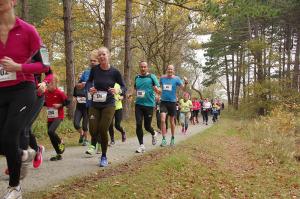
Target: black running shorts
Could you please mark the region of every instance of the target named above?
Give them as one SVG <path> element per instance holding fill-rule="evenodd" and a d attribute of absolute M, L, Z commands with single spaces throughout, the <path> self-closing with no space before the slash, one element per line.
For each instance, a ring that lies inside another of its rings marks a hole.
<path fill-rule="evenodd" d="M 160 113 L 167 113 L 170 117 L 171 115 L 171 117 L 176 115 L 176 102 L 161 101 L 160 106 Z"/>

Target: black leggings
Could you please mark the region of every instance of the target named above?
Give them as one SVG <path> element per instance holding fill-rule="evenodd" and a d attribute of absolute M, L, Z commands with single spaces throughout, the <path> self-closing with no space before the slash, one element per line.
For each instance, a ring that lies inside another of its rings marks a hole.
<path fill-rule="evenodd" d="M 17 85 L 3 88 L 0 88 L 0 151 L 1 155 L 7 156 L 6 157 L 9 173 L 9 185 L 13 187 L 19 185 L 20 175 L 21 161 L 21 157 L 22 153 L 19 145 L 21 132 L 25 127 L 28 122 L 27 118 L 30 111 L 31 110 L 36 99 L 36 89 L 34 83 L 29 82 L 25 82 Z"/>
<path fill-rule="evenodd" d="M 203 122 L 206 122 L 207 124 L 208 120 L 208 111 L 203 111 Z"/>
<path fill-rule="evenodd" d="M 52 145 L 54 148 L 57 154 L 62 154 L 62 153 L 59 148 L 59 144 L 61 144 L 61 140 L 59 136 L 57 135 L 56 131 L 62 121 L 62 119 L 59 119 L 58 118 L 54 119 L 54 120 L 50 122 L 48 120 L 48 125 L 47 123 L 48 129 L 48 134 L 51 141 Z"/>
<path fill-rule="evenodd" d="M 24 150 L 26 150 L 28 149 L 28 145 L 33 149 L 36 151 L 38 151 L 38 147 L 36 139 L 33 133 L 32 132 L 32 126 L 34 122 L 38 116 L 44 104 L 44 96 L 38 96 L 29 114 L 28 119 L 29 117 L 29 122 L 28 124 L 22 132 L 21 134 L 20 141 L 20 148 Z"/>
<path fill-rule="evenodd" d="M 85 132 L 89 131 L 88 130 L 88 109 L 84 107 L 79 107 L 77 106 L 75 111 L 73 125 L 74 123 L 74 128 L 77 130 L 81 129 L 81 125 L 80 124 L 81 118 L 82 120 L 82 130 Z"/>
<path fill-rule="evenodd" d="M 125 133 L 124 129 L 121 127 L 122 115 L 122 109 L 117 109 L 119 110 L 116 110 L 114 115 L 115 121 L 115 128 L 120 132 L 121 132 L 122 135 L 126 134 Z M 109 131 L 110 137 L 112 142 L 114 142 L 114 121 L 113 119 L 109 127 Z"/>
<path fill-rule="evenodd" d="M 135 108 L 136 126 L 136 133 L 139 143 L 139 144 L 143 144 L 143 130 L 142 123 L 144 118 L 144 124 L 145 130 L 149 132 L 153 135 L 155 134 L 155 132 L 151 125 L 152 121 L 153 111 L 153 107 L 149 107 L 140 105 L 136 105 Z"/>
<path fill-rule="evenodd" d="M 107 132 L 108 130 L 114 115 L 115 110 L 115 106 L 108 106 L 110 107 L 105 107 L 101 108 L 91 107 L 89 110 L 89 127 L 91 135 L 91 144 L 96 147 L 96 142 L 101 143 L 102 156 L 106 156 L 107 149 L 108 145 L 108 134 Z"/>

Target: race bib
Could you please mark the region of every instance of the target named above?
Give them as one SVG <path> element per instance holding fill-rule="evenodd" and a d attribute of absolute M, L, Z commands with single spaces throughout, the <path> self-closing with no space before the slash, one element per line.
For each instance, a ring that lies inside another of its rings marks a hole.
<path fill-rule="evenodd" d="M 15 80 L 16 80 L 16 72 L 8 72 L 3 69 L 2 65 L 0 65 L 0 82 Z"/>
<path fill-rule="evenodd" d="M 86 97 L 77 97 L 77 102 L 81 104 L 86 103 Z"/>
<path fill-rule="evenodd" d="M 172 85 L 170 84 L 164 84 L 163 86 L 163 90 L 170 91 L 172 90 Z"/>
<path fill-rule="evenodd" d="M 47 114 L 49 119 L 56 118 L 58 117 L 58 109 L 52 108 L 48 108 L 47 110 Z"/>
<path fill-rule="evenodd" d="M 92 96 L 90 92 L 87 93 L 88 100 L 92 100 Z"/>
<path fill-rule="evenodd" d="M 96 102 L 105 102 L 107 98 L 107 92 L 105 91 L 97 91 L 93 96 L 93 101 Z"/>
<path fill-rule="evenodd" d="M 145 91 L 143 90 L 137 90 L 137 97 L 140 98 L 144 98 L 145 96 Z"/>

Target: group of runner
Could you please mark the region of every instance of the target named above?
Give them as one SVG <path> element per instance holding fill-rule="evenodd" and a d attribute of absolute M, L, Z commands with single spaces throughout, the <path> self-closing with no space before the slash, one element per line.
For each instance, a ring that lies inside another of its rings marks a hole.
<path fill-rule="evenodd" d="M 49 160 L 54 161 L 62 160 L 62 155 L 65 150 L 64 142 L 58 135 L 56 131 L 64 118 L 64 109 L 70 102 L 65 93 L 58 88 L 58 78 L 51 70 L 47 51 L 43 45 L 40 37 L 34 27 L 15 16 L 14 9 L 17 0 L 0 0 L 0 119 L 0 155 L 5 156 L 8 168 L 6 172 L 9 176 L 9 186 L 1 198 L 6 199 L 22 198 L 20 180 L 26 176 L 28 164 L 32 162 L 36 169 L 42 164 L 44 147 L 38 144 L 30 128 L 44 105 L 47 109 L 47 120 L 48 134 L 56 154 Z M 94 155 L 97 151 L 101 153 L 99 166 L 104 167 L 108 166 L 107 153 L 109 140 L 108 131 L 111 139 L 110 145 L 114 145 L 114 126 L 121 133 L 122 141 L 126 142 L 126 131 L 121 127 L 122 113 L 122 101 L 126 94 L 126 89 L 122 75 L 115 67 L 110 64 L 110 53 L 107 48 L 102 47 L 90 53 L 90 68 L 83 72 L 78 83 L 74 89 L 74 97 L 77 102 L 74 120 L 74 127 L 80 133 L 79 143 L 89 146 L 85 153 L 90 156 Z M 147 62 L 142 61 L 139 63 L 140 73 L 135 77 L 134 86 L 136 94 L 135 106 L 136 132 L 139 144 L 136 152 L 141 153 L 145 151 L 143 127 L 152 135 L 152 144 L 157 145 L 157 133 L 151 125 L 155 106 L 159 117 L 159 127 L 162 138 L 160 146 L 167 146 L 167 122 L 168 118 L 171 131 L 171 138 L 169 143 L 172 147 L 175 143 L 175 118 L 178 111 L 177 102 L 177 88 L 181 88 L 184 92 L 188 83 L 186 78 L 181 79 L 175 75 L 175 69 L 173 65 L 167 66 L 166 75 L 161 76 L 159 80 L 154 74 L 150 73 Z M 187 102 L 189 96 L 186 92 L 180 103 L 180 110 L 184 119 L 183 128 L 186 133 L 188 114 L 184 111 L 192 109 L 191 103 Z M 88 139 L 88 131 L 92 137 L 89 143 Z M 42 81 L 42 73 L 46 75 Z M 207 107 L 204 101 L 203 108 Z"/>

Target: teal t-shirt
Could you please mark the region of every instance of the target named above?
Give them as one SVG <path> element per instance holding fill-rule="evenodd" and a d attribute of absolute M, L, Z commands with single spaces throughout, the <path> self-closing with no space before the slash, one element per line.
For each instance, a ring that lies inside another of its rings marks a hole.
<path fill-rule="evenodd" d="M 136 101 L 135 103 L 139 105 L 151 107 L 155 107 L 155 93 L 153 87 L 154 86 L 160 87 L 157 77 L 154 74 L 150 74 L 145 76 L 140 75 L 136 76 L 135 82 L 136 96 Z"/>

